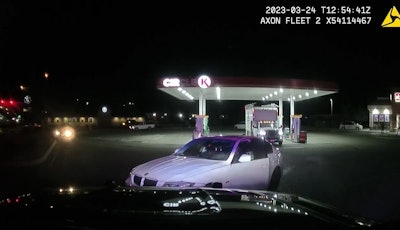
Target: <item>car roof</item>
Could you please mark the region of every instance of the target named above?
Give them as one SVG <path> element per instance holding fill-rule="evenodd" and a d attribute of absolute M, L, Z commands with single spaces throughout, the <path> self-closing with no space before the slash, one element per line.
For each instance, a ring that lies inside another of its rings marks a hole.
<path fill-rule="evenodd" d="M 204 139 L 218 139 L 233 140 L 233 141 L 245 139 L 251 140 L 249 139 L 255 139 L 259 137 L 244 135 L 216 135 L 214 136 L 204 136 L 199 138 Z"/>

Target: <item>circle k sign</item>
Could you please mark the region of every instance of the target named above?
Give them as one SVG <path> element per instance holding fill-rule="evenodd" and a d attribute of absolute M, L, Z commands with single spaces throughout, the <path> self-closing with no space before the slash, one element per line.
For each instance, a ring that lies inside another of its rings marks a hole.
<path fill-rule="evenodd" d="M 395 102 L 400 102 L 400 92 L 394 92 L 394 96 Z"/>
<path fill-rule="evenodd" d="M 203 88 L 207 88 L 211 86 L 211 81 L 210 77 L 206 76 L 207 75 L 203 75 L 198 78 L 198 83 L 199 87 Z"/>

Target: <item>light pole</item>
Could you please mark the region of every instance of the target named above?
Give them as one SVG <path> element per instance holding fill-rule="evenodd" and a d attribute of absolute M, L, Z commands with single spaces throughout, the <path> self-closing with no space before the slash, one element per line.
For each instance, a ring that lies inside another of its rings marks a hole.
<path fill-rule="evenodd" d="M 333 114 L 333 100 L 334 99 L 330 98 L 330 103 L 331 111 L 330 109 L 331 113 L 331 117 Z"/>

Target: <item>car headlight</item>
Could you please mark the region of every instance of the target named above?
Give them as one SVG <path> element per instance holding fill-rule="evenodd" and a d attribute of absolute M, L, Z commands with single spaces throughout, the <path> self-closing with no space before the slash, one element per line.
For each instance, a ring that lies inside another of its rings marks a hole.
<path fill-rule="evenodd" d="M 55 130 L 54 131 L 54 135 L 55 137 L 64 141 L 70 141 L 75 138 L 75 131 L 72 127 L 66 126 Z"/>
<path fill-rule="evenodd" d="M 55 130 L 54 133 L 55 136 L 57 137 L 61 135 L 61 132 L 59 130 Z"/>
<path fill-rule="evenodd" d="M 264 130 L 260 130 L 259 133 L 259 135 L 264 136 L 266 135 L 266 131 Z"/>
<path fill-rule="evenodd" d="M 196 184 L 193 182 L 189 182 L 182 181 L 178 182 L 165 182 L 163 186 L 164 187 L 192 187 Z"/>
<path fill-rule="evenodd" d="M 283 131 L 281 130 L 279 130 L 279 135 L 283 135 Z"/>

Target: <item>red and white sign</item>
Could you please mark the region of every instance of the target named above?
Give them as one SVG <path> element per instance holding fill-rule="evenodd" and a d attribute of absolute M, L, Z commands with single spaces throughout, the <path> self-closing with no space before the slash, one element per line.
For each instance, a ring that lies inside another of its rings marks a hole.
<path fill-rule="evenodd" d="M 394 92 L 394 98 L 395 102 L 400 102 L 400 92 Z"/>
<path fill-rule="evenodd" d="M 180 79 L 178 78 L 167 78 L 163 80 L 163 86 L 166 87 L 180 87 Z"/>
<path fill-rule="evenodd" d="M 211 86 L 211 81 L 210 77 L 206 76 L 207 75 L 203 75 L 199 77 L 198 80 L 198 86 L 202 88 L 207 88 Z"/>

